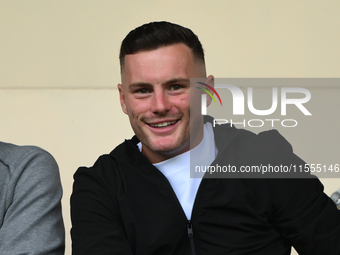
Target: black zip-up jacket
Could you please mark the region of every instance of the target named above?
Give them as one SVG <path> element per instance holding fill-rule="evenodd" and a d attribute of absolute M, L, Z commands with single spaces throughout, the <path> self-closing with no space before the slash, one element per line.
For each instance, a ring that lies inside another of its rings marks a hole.
<path fill-rule="evenodd" d="M 72 240 L 73 255 L 93 254 L 128 255 L 132 254 L 143 255 L 191 254 L 204 255 L 230 254 L 235 255 L 288 255 L 293 245 L 299 254 L 314 255 L 340 255 L 340 213 L 328 196 L 323 193 L 323 187 L 317 178 L 258 178 L 258 174 L 251 177 L 235 174 L 230 178 L 220 178 L 231 176 L 212 175 L 203 179 L 197 193 L 193 208 L 191 222 L 188 221 L 174 192 L 166 177 L 151 164 L 140 152 L 137 146 L 138 140 L 136 136 L 116 147 L 109 155 L 102 155 L 91 168 L 80 167 L 74 175 L 75 181 L 71 198 Z M 215 140 L 219 153 L 212 165 L 233 165 L 238 169 L 242 166 L 262 165 L 305 166 L 304 162 L 294 154 L 290 145 L 277 131 L 267 131 L 256 135 L 248 131 L 236 129 L 227 125 L 214 127 Z M 285 174 L 281 177 L 296 177 Z"/>

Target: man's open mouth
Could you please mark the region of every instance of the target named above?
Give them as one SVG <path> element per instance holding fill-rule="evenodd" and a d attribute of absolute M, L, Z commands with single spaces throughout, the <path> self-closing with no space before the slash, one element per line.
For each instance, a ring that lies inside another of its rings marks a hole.
<path fill-rule="evenodd" d="M 177 120 L 173 121 L 169 122 L 169 121 L 157 123 L 158 124 L 147 124 L 150 126 L 156 128 L 162 128 L 170 126 L 175 124 L 179 121 Z"/>

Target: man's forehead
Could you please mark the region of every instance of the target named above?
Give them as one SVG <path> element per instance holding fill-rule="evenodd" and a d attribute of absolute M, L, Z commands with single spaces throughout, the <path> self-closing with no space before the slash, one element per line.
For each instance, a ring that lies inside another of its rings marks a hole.
<path fill-rule="evenodd" d="M 122 77 L 126 76 L 133 79 L 139 76 L 143 76 L 146 78 L 159 75 L 160 76 L 165 75 L 174 76 L 179 76 L 185 78 L 189 75 L 193 73 L 195 68 L 195 61 L 192 54 L 190 49 L 184 45 L 177 44 L 168 46 L 160 47 L 156 49 L 148 51 L 142 51 L 134 54 L 126 55 L 125 60 L 124 68 L 122 72 Z"/>
<path fill-rule="evenodd" d="M 177 76 L 180 76 L 184 78 L 189 78 L 185 75 L 193 75 L 197 68 L 197 65 L 202 70 L 201 75 L 205 76 L 205 66 L 203 62 L 195 58 L 193 52 L 189 47 L 182 43 L 162 46 L 155 49 L 136 52 L 137 53 L 126 55 L 125 58 L 124 63 L 121 75 L 122 75 L 122 83 L 125 76 L 130 76 L 139 72 L 147 74 L 151 74 L 155 72 L 163 73 L 166 72 L 171 73 L 171 71 L 177 72 Z"/>

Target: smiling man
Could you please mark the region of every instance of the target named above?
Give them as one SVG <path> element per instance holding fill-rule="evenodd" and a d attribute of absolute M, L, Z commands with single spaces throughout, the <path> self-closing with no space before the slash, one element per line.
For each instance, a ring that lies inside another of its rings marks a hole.
<path fill-rule="evenodd" d="M 232 164 L 236 166 L 262 164 L 280 165 L 291 164 L 306 164 L 293 153 L 291 146 L 277 131 L 264 132 L 257 135 L 225 125 L 213 127 L 211 118 L 203 118 L 198 111 L 190 111 L 190 109 L 200 109 L 200 90 L 190 86 L 190 78 L 205 78 L 207 83 L 213 86 L 213 76 L 206 76 L 203 48 L 196 35 L 189 29 L 167 22 L 154 22 L 141 26 L 130 32 L 122 42 L 120 57 L 122 83 L 118 85 L 122 110 L 128 115 L 135 136 L 116 147 L 110 154 L 101 156 L 91 168 L 80 167 L 76 172 L 71 204 L 73 254 L 83 255 L 88 254 L 177 254 L 217 254 L 288 255 L 293 245 L 300 254 L 340 254 L 340 243 L 332 240 L 340 239 L 340 213 L 330 199 L 323 192 L 323 187 L 317 178 L 300 179 L 190 178 L 190 157 L 194 157 L 197 164 L 208 166 L 214 162 L 223 165 Z"/>
<path fill-rule="evenodd" d="M 122 68 L 122 84 L 118 85 L 120 95 L 120 99 L 123 111 L 129 116 L 131 125 L 136 135 L 143 146 L 142 152 L 149 159 L 151 163 L 157 163 L 187 151 L 190 149 L 190 118 L 197 128 L 196 133 L 191 135 L 196 138 L 193 141 L 196 146 L 202 139 L 203 135 L 203 120 L 201 116 L 197 115 L 195 117 L 190 115 L 190 78 L 206 77 L 204 62 L 196 59 L 192 53 L 190 48 L 183 43 L 170 44 L 150 51 L 143 51 L 127 55 L 124 60 L 124 64 Z"/>

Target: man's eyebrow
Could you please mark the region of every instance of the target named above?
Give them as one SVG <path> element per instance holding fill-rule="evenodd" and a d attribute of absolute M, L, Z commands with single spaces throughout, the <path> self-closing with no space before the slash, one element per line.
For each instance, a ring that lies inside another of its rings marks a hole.
<path fill-rule="evenodd" d="M 169 80 L 164 83 L 164 84 L 168 84 L 181 83 L 190 83 L 190 80 L 189 79 L 181 78 L 176 78 Z"/>
<path fill-rule="evenodd" d="M 137 83 L 133 83 L 127 86 L 132 89 L 138 87 L 136 88 L 141 87 L 148 86 L 152 86 L 152 84 L 144 82 L 135 82 Z"/>
<path fill-rule="evenodd" d="M 190 79 L 180 78 L 176 78 L 163 82 L 162 85 L 172 84 L 179 83 L 190 83 Z M 140 87 L 153 86 L 151 83 L 143 82 L 135 82 L 137 83 L 133 83 L 128 86 L 131 90 L 132 89 Z"/>

